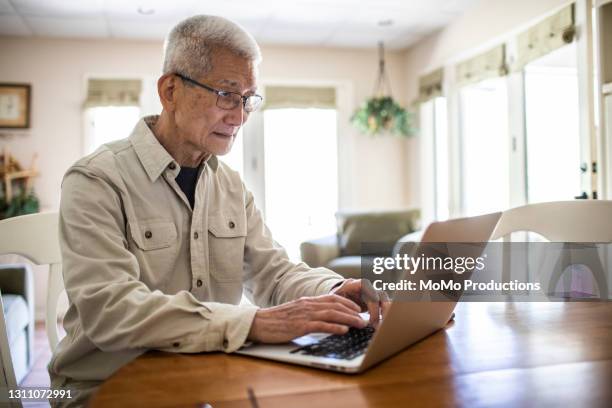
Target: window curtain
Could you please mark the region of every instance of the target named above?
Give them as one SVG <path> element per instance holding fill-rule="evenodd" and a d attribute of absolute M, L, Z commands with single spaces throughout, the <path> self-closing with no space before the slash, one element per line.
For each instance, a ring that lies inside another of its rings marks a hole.
<path fill-rule="evenodd" d="M 576 33 L 575 24 L 575 12 L 574 3 L 564 8 L 558 12 L 518 35 L 517 40 L 517 57 L 516 62 L 513 66 L 513 70 L 519 71 L 523 69 L 528 63 L 545 55 L 573 41 Z"/>
<path fill-rule="evenodd" d="M 334 87 L 306 87 L 284 86 L 267 86 L 265 90 L 264 109 L 295 108 L 323 108 L 336 109 L 336 93 Z"/>
<path fill-rule="evenodd" d="M 142 89 L 142 81 L 139 79 L 89 79 L 87 87 L 87 97 L 84 104 L 85 108 L 111 106 L 140 106 L 140 97 Z"/>
<path fill-rule="evenodd" d="M 490 50 L 465 61 L 458 64 L 456 67 L 457 85 L 464 86 L 473 83 L 479 82 L 486 79 L 507 75 L 508 72 L 505 60 L 506 56 L 505 43 Z"/>
<path fill-rule="evenodd" d="M 437 97 L 442 96 L 443 72 L 443 68 L 441 68 L 420 77 L 419 80 L 419 96 L 418 101 L 422 103 Z"/>

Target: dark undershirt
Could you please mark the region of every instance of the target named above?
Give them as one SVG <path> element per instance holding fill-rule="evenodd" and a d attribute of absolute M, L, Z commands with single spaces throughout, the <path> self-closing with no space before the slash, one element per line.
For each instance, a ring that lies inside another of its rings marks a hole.
<path fill-rule="evenodd" d="M 195 193 L 198 177 L 199 167 L 191 168 L 193 167 L 181 167 L 181 169 L 175 180 L 187 198 L 192 209 L 194 208 Z"/>

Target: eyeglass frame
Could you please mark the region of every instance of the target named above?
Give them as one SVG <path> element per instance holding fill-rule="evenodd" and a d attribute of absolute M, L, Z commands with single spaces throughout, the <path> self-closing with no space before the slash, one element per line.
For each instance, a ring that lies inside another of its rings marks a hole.
<path fill-rule="evenodd" d="M 220 90 L 211 87 L 179 73 L 173 73 L 177 76 L 182 80 L 192 84 L 216 94 L 217 96 L 216 106 L 220 108 L 220 109 L 229 110 L 235 109 L 238 105 L 237 105 L 232 108 L 224 108 L 219 105 L 219 97 L 225 96 L 229 94 L 233 94 L 237 95 L 241 98 L 242 102 L 242 106 L 246 113 L 251 113 L 257 111 L 261 105 L 263 101 L 263 97 L 257 94 L 249 95 L 242 95 L 239 93 L 230 91 Z M 259 98 L 260 102 L 254 110 L 248 111 L 246 107 L 247 101 L 250 97 L 255 97 Z"/>

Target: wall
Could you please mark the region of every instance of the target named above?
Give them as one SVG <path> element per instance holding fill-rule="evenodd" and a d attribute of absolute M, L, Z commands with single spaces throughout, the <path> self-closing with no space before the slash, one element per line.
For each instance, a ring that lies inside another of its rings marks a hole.
<path fill-rule="evenodd" d="M 32 84 L 32 129 L 21 131 L 0 131 L 0 147 L 7 146 L 20 162 L 28 166 L 33 154 L 37 153 L 40 175 L 34 183 L 44 209 L 58 209 L 61 179 L 67 168 L 82 155 L 82 104 L 86 91 L 86 78 L 92 75 L 118 77 L 149 77 L 158 75 L 161 68 L 161 42 L 106 40 L 77 40 L 0 37 L 0 82 L 24 82 Z M 393 138 L 369 138 L 358 134 L 349 127 L 343 139 L 349 143 L 339 146 L 339 152 L 350 166 L 344 170 L 349 173 L 347 195 L 344 199 L 345 207 L 354 209 L 402 207 L 407 201 L 404 168 L 405 140 Z M 377 54 L 375 50 L 326 49 L 277 47 L 262 47 L 264 59 L 260 71 L 262 80 L 308 80 L 349 83 L 352 93 L 351 111 L 371 93 L 377 70 Z M 406 97 L 400 91 L 405 89 L 403 58 L 402 53 L 388 53 L 388 67 L 396 97 L 404 102 Z M 37 309 L 42 310 L 46 280 L 42 278 L 37 281 Z"/>
<path fill-rule="evenodd" d="M 161 43 L 111 40 L 65 40 L 0 37 L 0 51 L 3 57 L 0 66 L 0 80 L 8 82 L 27 82 L 32 84 L 32 129 L 25 131 L 0 131 L 13 136 L 0 138 L 0 146 L 7 145 L 19 160 L 28 165 L 33 153 L 39 153 L 40 176 L 34 184 L 44 207 L 58 208 L 60 180 L 67 167 L 82 155 L 82 127 L 81 106 L 86 90 L 86 77 L 93 74 L 103 76 L 151 76 L 159 74 L 161 63 Z M 371 93 L 376 74 L 376 51 L 329 49 L 263 47 L 264 62 L 261 67 L 261 80 L 280 79 L 335 81 L 347 81 L 352 84 L 354 108 Z M 404 189 L 402 140 L 390 138 L 370 139 L 351 131 L 354 150 L 346 152 L 340 145 L 340 154 L 352 154 L 354 182 L 348 206 L 352 208 L 378 208 L 401 207 L 405 200 Z M 388 67 L 398 100 L 406 99 L 398 92 L 405 89 L 403 78 L 403 59 L 400 53 L 388 53 Z"/>
<path fill-rule="evenodd" d="M 407 85 L 407 100 L 412 101 L 418 96 L 418 77 L 421 75 L 464 57 L 475 51 L 484 50 L 489 46 L 498 44 L 507 36 L 528 26 L 542 17 L 570 3 L 566 0 L 516 0 L 512 1 L 502 0 L 482 0 L 470 10 L 439 32 L 421 41 L 406 51 L 404 57 L 404 74 Z M 408 186 L 407 201 L 413 205 L 419 205 L 420 185 L 419 141 L 416 137 L 408 143 L 405 162 L 406 168 L 404 172 L 408 178 L 406 185 Z"/>

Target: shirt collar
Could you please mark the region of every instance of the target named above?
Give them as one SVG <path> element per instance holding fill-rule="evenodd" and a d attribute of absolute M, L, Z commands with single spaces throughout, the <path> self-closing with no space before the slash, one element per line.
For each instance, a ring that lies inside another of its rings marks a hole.
<path fill-rule="evenodd" d="M 152 132 L 151 128 L 160 116 L 157 115 L 143 117 L 137 124 L 129 138 L 141 163 L 145 170 L 150 180 L 153 182 L 169 167 L 174 171 L 176 176 L 180 170 L 180 166 L 161 144 Z M 204 162 L 215 172 L 218 166 L 218 161 L 215 155 L 212 155 Z M 173 165 L 176 168 L 172 169 Z"/>

